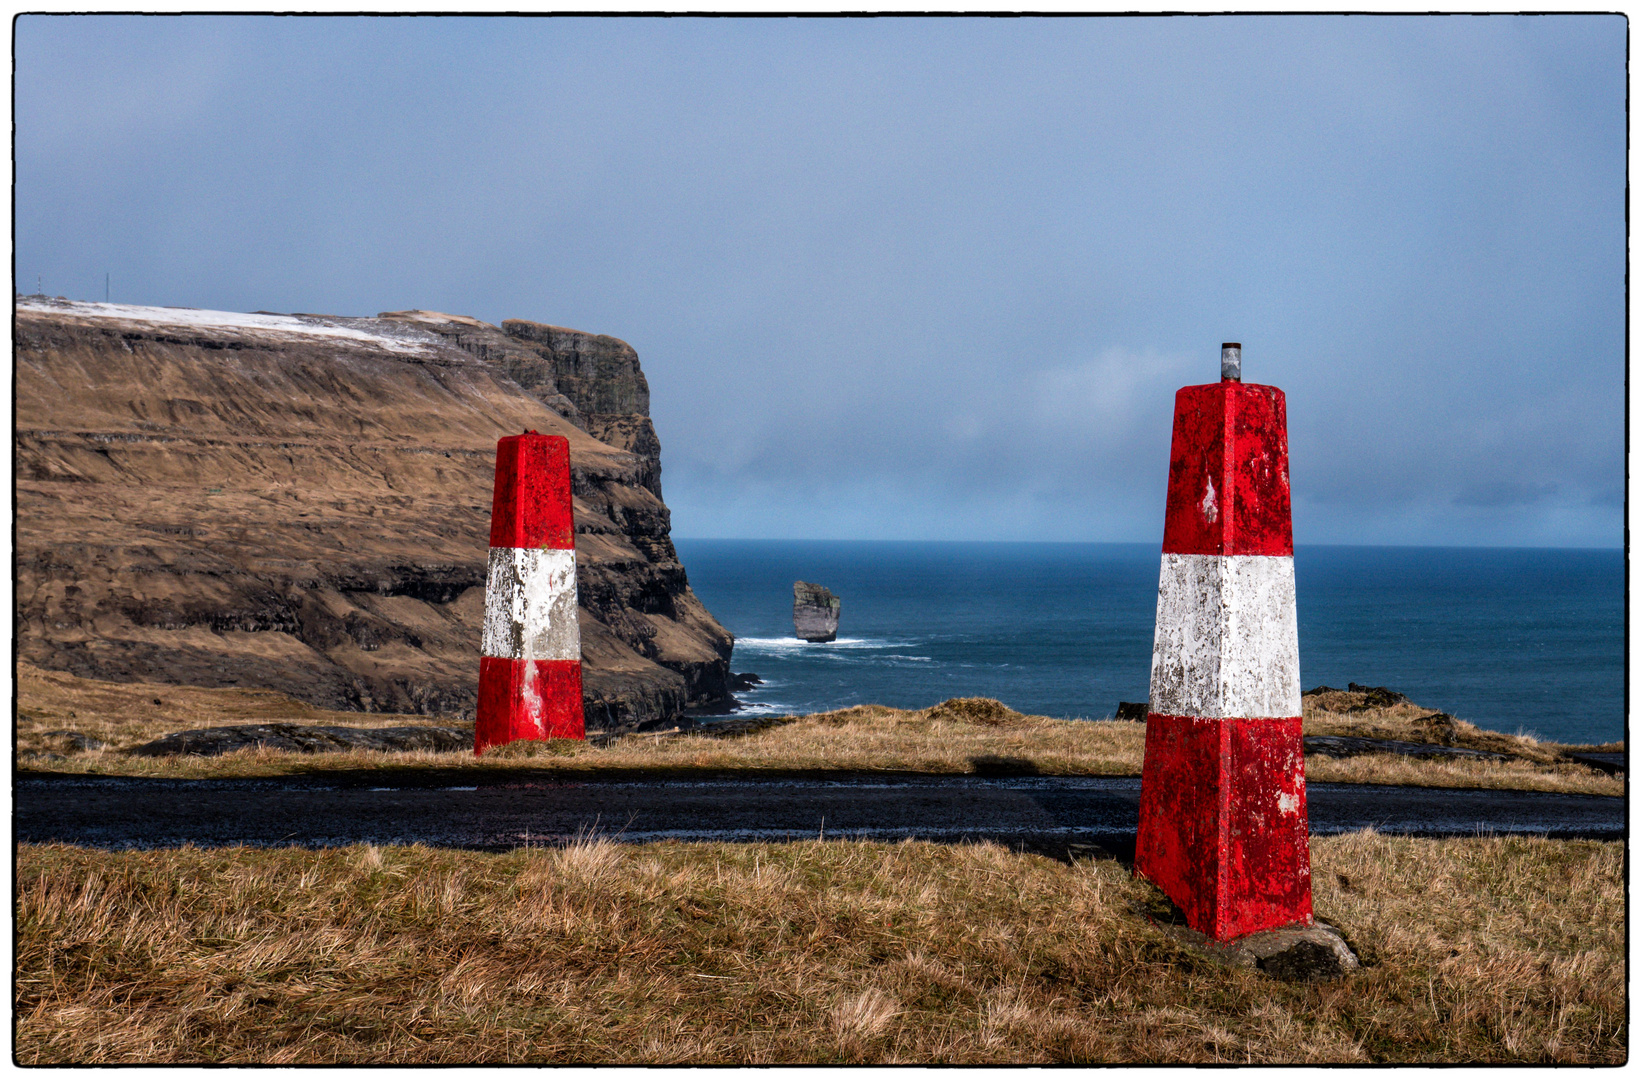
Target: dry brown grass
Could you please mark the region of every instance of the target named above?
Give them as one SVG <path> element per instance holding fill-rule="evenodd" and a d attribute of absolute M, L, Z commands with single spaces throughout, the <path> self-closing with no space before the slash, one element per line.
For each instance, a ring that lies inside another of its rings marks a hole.
<path fill-rule="evenodd" d="M 1457 747 L 1516 756 L 1525 760 L 1544 763 L 1555 761 L 1565 747 L 1523 733 L 1507 734 L 1479 728 L 1471 723 L 1410 702 L 1376 706 L 1372 694 L 1347 691 L 1330 691 L 1307 695 L 1303 700 L 1305 734 L 1315 735 L 1345 735 Z"/>
<path fill-rule="evenodd" d="M 1493 732 L 1409 702 L 1375 707 L 1371 696 L 1360 692 L 1334 691 L 1304 697 L 1304 730 L 1306 735 L 1341 735 L 1450 746 L 1510 756 L 1505 762 L 1470 758 L 1420 759 L 1391 754 L 1367 754 L 1343 759 L 1313 754 L 1306 757 L 1307 780 L 1467 788 L 1503 788 L 1623 796 L 1624 780 L 1563 759 L 1570 747 L 1537 739 L 1534 735 Z M 1623 743 L 1612 743 L 1598 749 L 1623 750 Z"/>
<path fill-rule="evenodd" d="M 22 1064 L 58 1062 L 1180 1062 L 1624 1062 L 1626 1051 L 1623 846 L 1612 843 L 1504 839 L 1422 840 L 1363 834 L 1314 841 L 1317 913 L 1345 930 L 1369 966 L 1341 983 L 1292 985 L 1202 962 L 1134 913 L 1150 891 L 1113 861 L 1062 863 L 997 847 L 819 841 L 779 845 L 619 845 L 601 841 L 499 854 L 408 848 L 178 850 L 119 854 L 57 846 L 20 848 L 17 861 L 16 1058 Z"/>
<path fill-rule="evenodd" d="M 209 688 L 153 683 L 118 683 L 89 679 L 20 662 L 14 667 L 18 704 L 16 724 L 19 751 L 62 752 L 65 748 L 44 733 L 55 730 L 73 730 L 108 744 L 113 748 L 129 748 L 173 732 L 207 727 L 261 723 L 321 724 L 371 728 L 449 722 L 426 716 L 325 710 L 270 690 Z"/>
<path fill-rule="evenodd" d="M 137 758 L 119 751 L 174 731 L 227 724 L 277 721 L 376 727 L 439 722 L 423 716 L 327 712 L 272 692 L 99 682 L 19 664 L 18 745 L 24 770 L 197 778 L 287 775 L 320 771 L 437 768 L 492 770 L 527 767 L 563 770 L 795 770 L 902 771 L 957 774 L 992 771 L 1054 775 L 1138 775 L 1144 757 L 1144 724 L 1134 722 L 1067 720 L 1021 714 L 989 698 L 954 699 L 921 711 L 865 706 L 794 718 L 756 732 L 728 738 L 688 733 L 628 735 L 606 746 L 560 741 L 514 744 L 476 758 L 468 752 L 353 752 L 308 754 L 253 749 L 215 757 Z M 1554 763 L 1563 748 L 1526 738 L 1483 731 L 1459 720 L 1439 733 L 1417 721 L 1431 712 L 1408 704 L 1354 714 L 1341 711 L 1361 702 L 1361 694 L 1306 698 L 1306 734 L 1349 734 L 1423 742 L 1445 739 L 1451 744 L 1518 755 L 1507 763 L 1471 760 L 1429 761 L 1377 754 L 1345 759 L 1307 756 L 1307 776 L 1315 781 L 1500 788 L 1623 795 L 1623 780 L 1577 764 Z M 72 753 L 43 732 L 73 729 L 111 744 L 108 750 Z M 56 758 L 29 757 L 29 753 L 52 752 Z"/>
<path fill-rule="evenodd" d="M 1391 754 L 1367 754 L 1342 759 L 1312 754 L 1305 758 L 1306 781 L 1419 786 L 1425 787 L 1506 789 L 1614 796 L 1624 796 L 1624 780 L 1577 763 L 1541 764 L 1521 760 L 1495 761 L 1469 759 L 1421 759 Z"/>

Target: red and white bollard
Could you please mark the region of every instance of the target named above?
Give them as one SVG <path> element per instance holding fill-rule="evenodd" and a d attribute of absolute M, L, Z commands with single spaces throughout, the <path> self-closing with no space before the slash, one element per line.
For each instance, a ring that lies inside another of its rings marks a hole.
<path fill-rule="evenodd" d="M 585 738 L 574 542 L 575 533 L 567 439 L 530 432 L 498 441 L 474 753 L 519 739 Z"/>
<path fill-rule="evenodd" d="M 1150 692 L 1135 867 L 1183 910 L 1190 926 L 1217 941 L 1312 919 L 1285 405 L 1281 389 L 1240 382 L 1240 344 L 1222 346 L 1222 381 L 1177 392 Z"/>

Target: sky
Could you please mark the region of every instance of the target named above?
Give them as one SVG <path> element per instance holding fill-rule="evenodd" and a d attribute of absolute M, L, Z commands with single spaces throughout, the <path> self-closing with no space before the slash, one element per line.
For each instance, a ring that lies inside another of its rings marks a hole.
<path fill-rule="evenodd" d="M 636 347 L 648 380 L 677 537 L 1161 542 L 1174 391 L 1217 379 L 1220 342 L 1242 342 L 1244 379 L 1286 392 L 1297 543 L 1620 547 L 1625 519 L 1626 23 L 1622 16 L 1089 18 L 1085 19 L 555 19 L 23 16 L 15 22 L 15 272 L 18 289 L 85 299 L 127 303 L 358 315 L 410 308 L 546 322 L 619 337 Z"/>

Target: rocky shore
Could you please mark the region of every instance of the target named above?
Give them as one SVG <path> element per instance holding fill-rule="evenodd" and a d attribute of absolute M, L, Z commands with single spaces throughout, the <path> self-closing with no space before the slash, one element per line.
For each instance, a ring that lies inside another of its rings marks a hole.
<path fill-rule="evenodd" d="M 633 348 L 618 339 L 525 321 L 494 324 L 426 311 L 389 312 L 375 318 L 230 313 L 70 302 L 30 296 L 18 300 L 15 318 L 16 607 L 19 656 L 42 667 L 105 680 L 275 689 L 324 708 L 471 717 L 476 689 L 495 440 L 529 428 L 570 439 L 575 500 L 587 727 L 597 731 L 672 723 L 686 708 L 710 705 L 727 697 L 732 639 L 696 598 L 670 539 L 670 514 L 661 499 L 660 445 L 648 415 L 649 389 Z"/>

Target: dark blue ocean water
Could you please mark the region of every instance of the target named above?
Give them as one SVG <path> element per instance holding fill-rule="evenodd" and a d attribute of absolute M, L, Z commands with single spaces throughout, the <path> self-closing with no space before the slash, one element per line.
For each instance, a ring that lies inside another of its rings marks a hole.
<path fill-rule="evenodd" d="M 760 674 L 765 684 L 740 696 L 748 713 L 808 712 L 864 703 L 920 708 L 954 696 L 991 696 L 1025 712 L 1062 717 L 1107 718 L 1120 700 L 1146 699 L 1160 559 L 1156 545 L 678 540 L 676 544 L 698 597 L 738 639 L 731 667 Z M 1361 547 L 1301 547 L 1295 554 L 1302 683 L 1343 687 L 1349 682 L 1388 686 L 1424 705 L 1502 732 L 1526 731 L 1561 742 L 1603 742 L 1624 738 L 1624 562 L 1618 550 Z M 811 646 L 792 636 L 792 583 L 799 578 L 829 587 L 843 602 L 838 642 Z"/>

